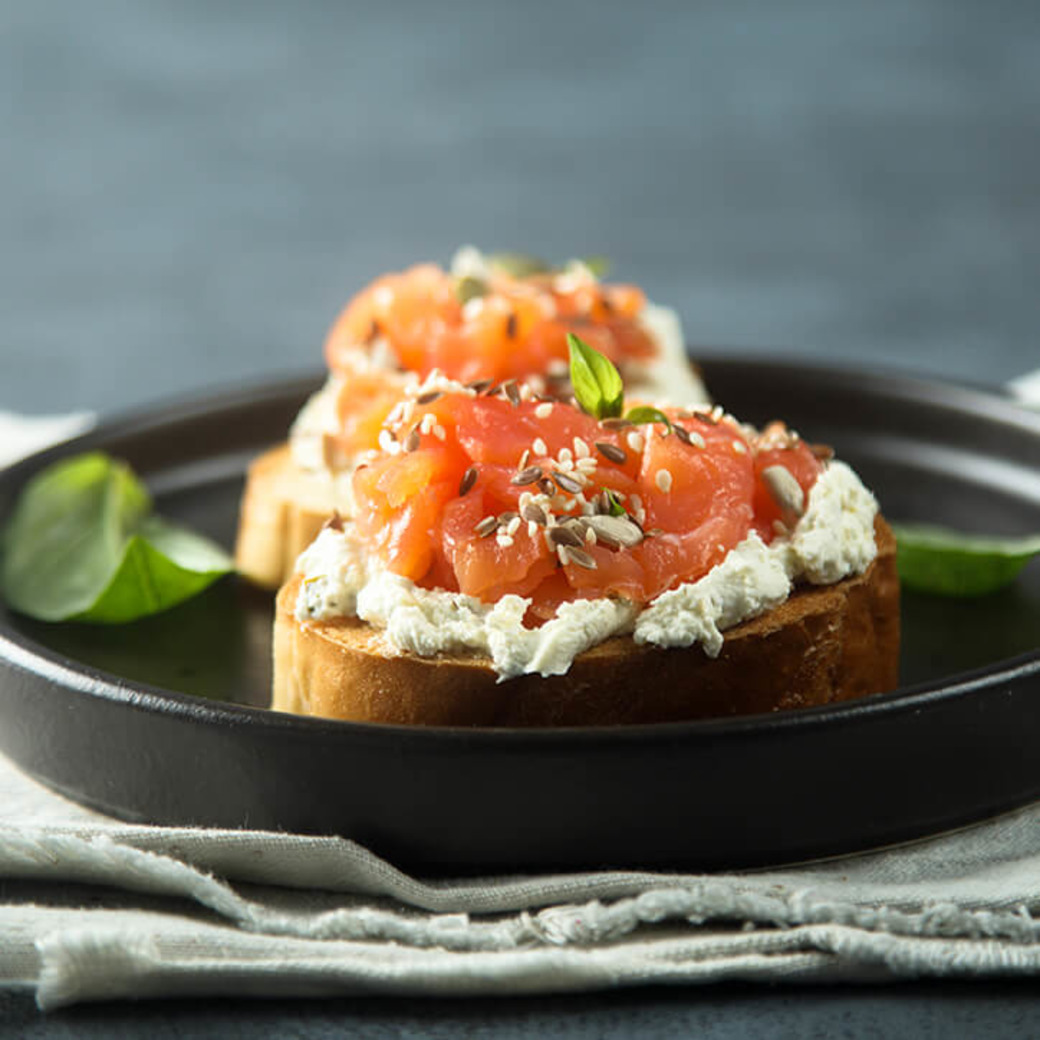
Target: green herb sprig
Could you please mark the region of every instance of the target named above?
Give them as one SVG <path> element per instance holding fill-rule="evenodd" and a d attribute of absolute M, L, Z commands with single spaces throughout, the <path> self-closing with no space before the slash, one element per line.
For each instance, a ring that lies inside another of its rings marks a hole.
<path fill-rule="evenodd" d="M 570 377 L 575 398 L 580 408 L 588 414 L 598 419 L 623 418 L 626 422 L 636 425 L 663 423 L 671 432 L 673 423 L 664 412 L 652 406 L 638 405 L 624 412 L 624 384 L 617 369 L 609 358 L 594 349 L 573 333 L 567 333 L 570 362 Z"/>

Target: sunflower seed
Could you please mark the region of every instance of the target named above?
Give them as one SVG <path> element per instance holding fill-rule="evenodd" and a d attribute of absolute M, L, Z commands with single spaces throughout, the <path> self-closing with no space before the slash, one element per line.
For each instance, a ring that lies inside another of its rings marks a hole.
<path fill-rule="evenodd" d="M 579 547 L 583 545 L 585 538 L 570 526 L 557 525 L 548 529 L 547 536 L 549 540 L 555 548 L 566 547 Z"/>
<path fill-rule="evenodd" d="M 598 541 L 610 548 L 631 548 L 643 541 L 643 533 L 636 524 L 626 517 L 603 515 L 593 515 L 585 518 L 585 522 L 596 534 Z"/>
<path fill-rule="evenodd" d="M 527 503 L 520 512 L 523 518 L 540 526 L 545 526 L 547 523 L 547 517 L 543 509 L 539 506 L 532 503 Z"/>
<path fill-rule="evenodd" d="M 424 393 L 416 399 L 418 405 L 427 405 L 432 403 L 439 399 L 443 395 L 442 391 L 435 390 Z"/>
<path fill-rule="evenodd" d="M 620 447 L 608 442 L 595 442 L 596 449 L 607 459 L 617 464 L 625 464 L 628 458 L 627 453 Z"/>
<path fill-rule="evenodd" d="M 519 513 L 515 511 L 505 511 L 497 516 L 498 521 L 501 526 L 506 526 L 519 517 Z"/>
<path fill-rule="evenodd" d="M 601 421 L 600 425 L 609 430 L 618 430 L 633 425 L 629 421 L 623 418 L 617 417 L 615 418 L 608 418 Z"/>
<path fill-rule="evenodd" d="M 515 338 L 517 333 L 518 320 L 515 312 L 511 312 L 508 316 L 505 329 L 507 338 L 511 340 Z"/>
<path fill-rule="evenodd" d="M 578 480 L 571 476 L 558 470 L 553 470 L 551 474 L 552 478 L 561 490 L 574 494 L 582 492 L 583 486 Z"/>
<path fill-rule="evenodd" d="M 503 384 L 501 388 L 512 405 L 517 406 L 520 404 L 521 400 L 519 389 L 515 380 L 509 380 Z"/>
<path fill-rule="evenodd" d="M 809 445 L 810 451 L 817 460 L 822 461 L 830 461 L 834 456 L 834 449 L 828 444 L 819 443 Z"/>
<path fill-rule="evenodd" d="M 474 532 L 481 538 L 485 538 L 491 535 L 498 529 L 499 523 L 498 519 L 492 515 L 481 520 L 474 528 Z"/>
<path fill-rule="evenodd" d="M 476 467 L 471 466 L 466 471 L 461 479 L 458 492 L 460 497 L 465 495 L 473 488 L 478 476 L 478 471 Z"/>
<path fill-rule="evenodd" d="M 493 381 L 489 379 L 482 379 L 469 382 L 465 384 L 466 388 L 479 394 L 491 387 Z"/>
<path fill-rule="evenodd" d="M 573 563 L 585 569 L 591 570 L 597 567 L 596 561 L 591 555 L 580 548 L 565 545 L 561 547 L 560 551 L 565 561 Z"/>
<path fill-rule="evenodd" d="M 538 481 L 539 490 L 544 494 L 550 497 L 555 496 L 557 490 L 556 487 L 549 478 L 543 478 Z"/>
<path fill-rule="evenodd" d="M 803 515 L 805 508 L 805 498 L 803 490 L 796 479 L 787 468 L 781 465 L 771 465 L 762 470 L 761 477 L 774 501 L 782 511 L 799 516 Z"/>
<path fill-rule="evenodd" d="M 417 427 L 413 427 L 409 433 L 404 443 L 404 448 L 405 452 L 413 452 L 419 448 L 420 444 L 420 435 Z"/>
<path fill-rule="evenodd" d="M 516 473 L 511 480 L 511 484 L 515 486 L 523 486 L 533 484 L 542 480 L 544 474 L 542 468 L 538 466 L 530 466 Z"/>

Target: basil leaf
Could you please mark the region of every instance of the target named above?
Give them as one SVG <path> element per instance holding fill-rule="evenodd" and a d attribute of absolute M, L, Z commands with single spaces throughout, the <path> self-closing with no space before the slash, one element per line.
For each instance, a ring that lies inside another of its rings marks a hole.
<path fill-rule="evenodd" d="M 501 252 L 492 254 L 488 258 L 488 263 L 493 267 L 514 278 L 524 278 L 539 274 L 547 274 L 553 271 L 552 266 L 542 259 L 526 254 L 514 252 Z"/>
<path fill-rule="evenodd" d="M 604 278 L 609 272 L 611 265 L 609 258 L 599 255 L 581 258 L 579 262 L 584 265 L 593 276 L 598 280 Z"/>
<path fill-rule="evenodd" d="M 623 384 L 619 373 L 610 360 L 586 344 L 576 335 L 568 332 L 567 339 L 570 357 L 570 376 L 575 398 L 582 409 L 597 419 L 620 417 L 623 407 Z"/>
<path fill-rule="evenodd" d="M 664 423 L 670 432 L 672 424 L 668 416 L 658 409 L 650 406 L 636 406 L 629 410 L 624 417 L 627 421 L 637 425 L 653 423 Z"/>
<path fill-rule="evenodd" d="M 940 526 L 920 524 L 893 525 L 897 539 L 897 564 L 901 581 L 908 589 L 956 597 L 981 596 L 995 591 L 1012 582 L 1025 565 L 1040 552 L 1040 536 L 1021 538 L 999 538 L 968 535 Z"/>
<path fill-rule="evenodd" d="M 606 489 L 604 493 L 606 498 L 608 509 L 607 515 L 615 517 L 627 515 L 627 511 L 613 491 Z"/>
<path fill-rule="evenodd" d="M 147 491 L 126 465 L 97 452 L 56 463 L 31 480 L 20 497 L 3 535 L 2 587 L 5 599 L 14 609 L 44 621 L 79 620 L 108 623 L 132 620 L 168 608 L 199 592 L 232 567 L 230 558 L 212 543 L 149 514 L 152 503 Z"/>
<path fill-rule="evenodd" d="M 486 296 L 491 289 L 486 282 L 473 276 L 464 276 L 457 280 L 455 288 L 456 299 L 463 305 L 472 299 Z"/>

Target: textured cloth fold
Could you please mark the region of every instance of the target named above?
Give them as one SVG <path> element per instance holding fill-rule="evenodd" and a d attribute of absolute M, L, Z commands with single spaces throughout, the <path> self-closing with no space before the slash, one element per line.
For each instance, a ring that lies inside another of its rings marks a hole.
<path fill-rule="evenodd" d="M 769 871 L 700 875 L 624 871 L 433 881 L 410 877 L 350 840 L 274 833 L 129 825 L 86 809 L 41 786 L 0 756 L 0 985 L 33 988 L 43 1009 L 89 1000 L 206 995 L 503 994 L 567 992 L 651 983 L 688 984 L 727 980 L 813 982 L 1040 974 L 1040 805 L 917 843 L 856 856 Z M 88 415 L 27 423 L 0 413 L 0 449 L 7 457 L 89 426 Z"/>

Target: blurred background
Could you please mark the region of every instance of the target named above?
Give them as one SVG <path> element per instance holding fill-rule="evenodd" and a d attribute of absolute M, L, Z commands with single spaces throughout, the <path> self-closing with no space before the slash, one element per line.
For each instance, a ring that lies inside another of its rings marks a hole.
<path fill-rule="evenodd" d="M 0 4 L 0 407 L 30 411 L 108 410 L 320 366 L 323 334 L 345 300 L 378 273 L 424 259 L 447 261 L 458 243 L 531 251 L 552 259 L 606 253 L 617 278 L 641 283 L 653 299 L 680 309 L 690 342 L 789 353 L 995 383 L 1040 363 L 1040 4 L 905 0 L 844 4 L 820 0 L 696 3 L 531 2 L 219 3 L 209 0 L 60 0 Z"/>

